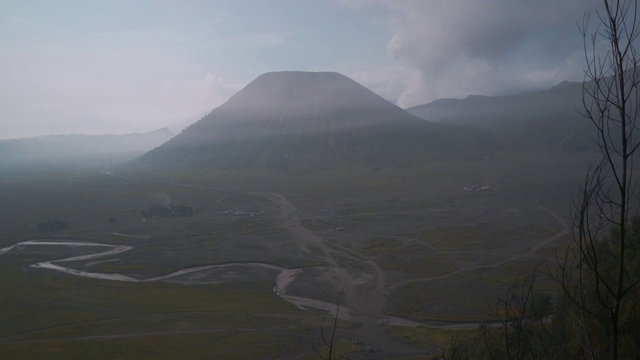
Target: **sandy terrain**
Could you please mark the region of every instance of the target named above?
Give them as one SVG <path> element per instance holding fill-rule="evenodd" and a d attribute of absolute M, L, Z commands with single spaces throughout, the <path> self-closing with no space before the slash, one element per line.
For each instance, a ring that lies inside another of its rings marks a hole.
<path fill-rule="evenodd" d="M 385 325 L 420 326 L 445 329 L 462 329 L 478 327 L 478 322 L 459 323 L 427 322 L 392 315 L 390 308 L 391 299 L 407 285 L 420 284 L 430 287 L 436 282 L 525 259 L 557 241 L 568 233 L 569 226 L 554 210 L 540 204 L 548 202 L 531 201 L 499 186 L 494 178 L 481 182 L 469 178 L 469 184 L 492 184 L 491 190 L 470 193 L 445 179 L 428 184 L 429 188 L 418 192 L 376 194 L 319 200 L 313 204 L 313 195 L 297 195 L 245 191 L 167 182 L 167 186 L 199 189 L 216 193 L 218 204 L 237 194 L 251 197 L 269 205 L 269 214 L 255 222 L 283 230 L 265 240 L 254 234 L 241 236 L 236 233 L 221 241 L 220 251 L 229 261 L 194 261 L 198 249 L 189 248 L 191 243 L 185 242 L 184 249 L 153 242 L 153 234 L 149 232 L 131 234 L 115 231 L 109 233 L 129 245 L 116 245 L 87 241 L 32 240 L 18 243 L 0 250 L 0 255 L 33 246 L 83 248 L 83 255 L 55 258 L 57 251 L 52 251 L 52 257 L 30 266 L 100 280 L 139 282 L 175 282 L 193 284 L 267 279 L 273 281 L 275 294 L 302 309 L 333 316 L 340 300 L 339 318 L 357 323 L 363 326 L 339 331 L 340 337 L 364 339 L 377 351 L 373 357 L 385 358 L 385 354 L 402 354 L 425 353 L 423 349 L 395 341 L 382 330 Z M 129 261 L 145 249 L 146 244 L 152 244 L 158 255 L 180 260 L 172 271 L 153 274 L 112 273 L 99 271 L 100 266 L 117 263 L 121 258 Z M 454 235 L 461 225 L 470 229 L 499 228 L 514 232 L 498 238 L 467 238 L 467 233 L 448 237 L 441 243 L 434 240 L 439 229 L 445 226 Z M 447 261 L 431 275 L 431 268 L 409 264 L 422 259 Z M 537 228 L 521 230 L 517 227 L 528 222 L 539 224 L 541 237 Z M 175 219 L 185 225 L 193 219 Z M 393 198 L 404 205 L 394 207 Z M 412 269 L 425 268 L 419 272 L 412 273 Z M 229 224 L 240 220 L 228 218 Z M 423 235 L 425 229 L 435 231 Z M 344 225 L 345 231 L 336 231 Z M 314 265 L 289 265 L 298 263 Z"/>

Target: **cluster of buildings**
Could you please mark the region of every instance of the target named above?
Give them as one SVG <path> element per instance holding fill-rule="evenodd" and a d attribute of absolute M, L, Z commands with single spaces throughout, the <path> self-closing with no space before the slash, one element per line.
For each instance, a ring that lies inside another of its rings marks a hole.
<path fill-rule="evenodd" d="M 235 216 L 240 217 L 245 216 L 253 218 L 261 216 L 266 214 L 265 211 L 252 211 L 232 210 L 227 210 L 221 213 L 226 216 Z"/>
<path fill-rule="evenodd" d="M 491 187 L 487 185 L 483 185 L 473 184 L 474 185 L 462 186 L 459 190 L 473 192 L 478 192 L 491 189 L 489 188 Z"/>

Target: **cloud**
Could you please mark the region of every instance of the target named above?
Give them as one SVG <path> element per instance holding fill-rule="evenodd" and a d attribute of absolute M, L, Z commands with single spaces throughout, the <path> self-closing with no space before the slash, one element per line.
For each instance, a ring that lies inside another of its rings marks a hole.
<path fill-rule="evenodd" d="M 410 80 L 412 75 L 412 71 L 405 67 L 399 66 L 369 65 L 361 63 L 348 63 L 327 67 L 323 67 L 315 68 L 314 71 L 336 71 L 345 75 L 364 86 L 378 95 L 394 103 L 399 95 L 405 91 L 407 84 Z"/>
<path fill-rule="evenodd" d="M 2 13 L 0 47 L 0 138 L 50 133 L 81 132 L 92 133 L 146 131 L 201 115 L 219 105 L 260 72 L 287 69 L 339 71 L 403 107 L 426 103 L 437 98 L 464 97 L 473 94 L 494 95 L 551 86 L 563 80 L 580 80 L 583 66 L 581 41 L 576 25 L 585 11 L 599 5 L 600 0 L 334 0 L 320 5 L 310 5 L 305 2 L 284 2 L 292 12 L 282 11 L 266 4 L 247 13 L 246 7 L 232 2 L 211 7 L 202 2 L 151 2 L 153 6 L 141 3 L 124 12 L 121 4 L 84 2 L 65 6 L 44 3 L 38 7 L 21 7 Z"/>
<path fill-rule="evenodd" d="M 260 33 L 256 35 L 259 44 L 263 46 L 274 46 L 281 45 L 285 43 L 285 40 L 283 36 L 279 34 L 273 33 Z"/>
<path fill-rule="evenodd" d="M 49 43 L 15 44 L 8 46 L 0 59 L 0 76 L 4 83 L 0 90 L 0 138 L 9 138 L 54 133 L 87 133 L 94 134 L 150 131 L 172 123 L 183 121 L 211 110 L 225 101 L 240 88 L 241 84 L 230 83 L 221 76 L 205 69 L 187 57 L 163 47 L 169 41 L 165 33 L 121 33 L 102 37 L 98 36 Z M 156 36 L 159 40 L 158 46 L 150 45 Z"/>
<path fill-rule="evenodd" d="M 398 97 L 398 104 L 405 107 L 424 103 L 441 97 L 460 97 L 472 94 L 483 94 L 492 95 L 512 91 L 551 86 L 567 78 L 580 79 L 581 65 L 575 63 L 576 54 L 582 51 L 582 43 L 576 24 L 588 10 L 596 8 L 600 2 L 596 0 L 540 0 L 536 1 L 516 0 L 432 0 L 428 1 L 410 0 L 345 0 L 350 6 L 364 8 L 373 5 L 386 7 L 392 14 L 389 26 L 390 38 L 387 44 L 388 57 L 409 67 L 411 74 L 406 82 L 407 88 Z"/>

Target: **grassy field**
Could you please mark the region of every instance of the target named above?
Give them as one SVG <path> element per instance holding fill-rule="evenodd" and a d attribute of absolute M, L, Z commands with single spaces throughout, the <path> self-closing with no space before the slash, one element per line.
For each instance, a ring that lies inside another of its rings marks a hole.
<path fill-rule="evenodd" d="M 320 323 L 318 317 L 280 300 L 272 291 L 270 282 L 260 282 L 189 286 L 161 283 L 134 284 L 78 278 L 50 271 L 37 271 L 23 267 L 25 263 L 36 261 L 37 257 L 15 256 L 0 262 L 1 285 L 0 306 L 6 311 L 0 312 L 0 352 L 5 358 L 18 359 L 49 358 L 79 358 L 106 359 L 139 357 L 144 358 L 205 358 L 213 356 L 228 358 L 257 358 L 265 354 L 276 354 L 290 351 L 305 353 L 314 328 Z"/>
<path fill-rule="evenodd" d="M 106 175 L 98 165 L 64 166 L 0 173 L 0 248 L 28 239 L 78 240 L 133 246 L 132 250 L 91 264 L 75 264 L 87 270 L 148 278 L 195 266 L 241 262 L 258 262 L 307 271 L 300 278 L 308 283 L 291 286 L 294 296 L 317 295 L 328 300 L 334 296 L 322 283 L 332 278 L 318 275 L 326 266 L 323 249 L 311 246 L 308 252 L 301 251 L 295 237 L 283 227 L 282 211 L 270 198 L 271 193 L 283 194 L 293 206 L 302 226 L 322 238 L 338 265 L 367 278 L 374 262 L 384 273 L 389 294 L 385 313 L 411 320 L 463 322 L 488 320 L 497 297 L 520 275 L 530 272 L 542 259 L 568 240 L 565 236 L 534 251 L 535 244 L 560 234 L 569 214 L 570 193 L 580 179 L 584 159 L 560 159 L 550 164 L 544 156 L 533 154 L 493 161 L 432 163 L 409 168 L 385 169 L 342 168 L 315 174 L 300 174 L 195 170 L 186 172 Z M 87 253 L 87 249 L 53 249 L 33 247 L 0 254 L 0 354 L 10 359 L 103 359 L 314 358 L 311 343 L 323 318 L 312 312 L 300 310 L 272 292 L 276 272 L 243 271 L 217 283 L 211 281 L 189 285 L 165 282 L 131 283 L 86 279 L 30 267 L 32 263 Z M 394 326 L 385 331 L 396 340 L 425 350 L 447 344 L 450 333 L 444 330 Z M 150 216 L 143 213 L 151 206 L 185 205 L 197 210 L 190 216 Z M 350 344 L 358 325 L 344 323 L 338 331 L 340 355 L 359 351 Z M 56 220 L 69 224 L 67 228 L 44 232 L 38 231 L 38 223 Z M 486 191 L 464 190 L 472 185 L 487 186 Z M 228 215 L 229 210 L 261 215 Z M 513 256 L 531 251 L 530 255 L 509 261 Z"/>

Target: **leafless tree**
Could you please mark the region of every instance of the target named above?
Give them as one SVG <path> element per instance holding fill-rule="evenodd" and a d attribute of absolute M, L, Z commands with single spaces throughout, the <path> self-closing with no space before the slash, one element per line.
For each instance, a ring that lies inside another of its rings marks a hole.
<path fill-rule="evenodd" d="M 477 360 L 485 359 L 483 355 L 479 353 L 475 343 L 470 343 L 469 339 L 462 339 L 459 333 L 457 333 L 451 338 L 447 347 L 440 353 L 428 355 L 426 360 L 468 360 L 472 359 Z"/>
<path fill-rule="evenodd" d="M 480 331 L 488 357 L 492 359 L 551 359 L 562 353 L 562 348 L 557 348 L 551 332 L 551 319 L 552 309 L 551 296 L 544 292 L 537 292 L 536 284 L 539 276 L 544 274 L 536 270 L 532 275 L 514 283 L 508 288 L 506 294 L 497 301 L 494 311 L 494 315 L 497 321 L 480 327 Z"/>
<path fill-rule="evenodd" d="M 635 172 L 634 158 L 640 144 L 638 122 L 640 115 L 640 75 L 638 67 L 638 37 L 640 33 L 638 17 L 638 4 L 636 0 L 604 1 L 603 11 L 595 12 L 598 23 L 594 30 L 590 31 L 591 15 L 587 13 L 579 29 L 583 35 L 586 64 L 583 94 L 584 115 L 591 121 L 597 131 L 596 141 L 602 160 L 587 172 L 578 198 L 574 201 L 573 230 L 573 241 L 560 261 L 560 273 L 558 277 L 567 306 L 565 313 L 567 321 L 572 319 L 583 358 L 592 359 L 603 358 L 618 359 L 625 334 L 636 320 L 640 291 L 640 264 L 631 225 L 633 216 L 638 214 L 639 178 Z"/>
<path fill-rule="evenodd" d="M 327 347 L 327 356 L 323 355 L 320 351 L 316 346 L 315 342 L 312 338 L 312 345 L 314 352 L 318 358 L 325 360 L 331 360 L 333 355 L 333 349 L 335 337 L 339 315 L 340 307 L 345 295 L 344 291 L 342 291 L 337 294 L 336 303 L 336 309 L 335 314 L 333 318 L 333 323 L 331 327 L 330 326 L 331 331 L 330 336 L 325 336 L 324 325 L 320 326 L 320 335 L 322 342 L 322 346 Z"/>
<path fill-rule="evenodd" d="M 595 141 L 600 155 L 599 161 L 588 169 L 578 195 L 574 200 L 572 241 L 558 260 L 558 273 L 553 277 L 560 286 L 560 291 L 550 302 L 538 299 L 534 287 L 535 276 L 511 287 L 504 298 L 499 301 L 496 308 L 500 326 L 487 326 L 480 328 L 488 358 L 507 359 L 640 359 L 640 178 L 637 174 L 639 163 L 635 158 L 640 144 L 640 90 L 639 47 L 640 25 L 638 0 L 604 0 L 602 10 L 595 12 L 596 26 L 590 30 L 592 14 L 586 14 L 579 27 L 584 41 L 584 53 L 586 64 L 582 95 L 584 116 L 592 122 L 596 131 Z M 554 267 L 549 266 L 544 274 L 553 274 Z M 545 308 L 553 303 L 553 308 Z"/>

